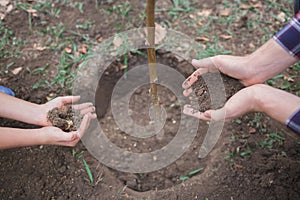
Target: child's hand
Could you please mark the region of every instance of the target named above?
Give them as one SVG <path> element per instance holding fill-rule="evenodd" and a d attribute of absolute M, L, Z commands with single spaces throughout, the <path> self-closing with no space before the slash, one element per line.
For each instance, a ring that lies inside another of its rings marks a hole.
<path fill-rule="evenodd" d="M 43 134 L 44 140 L 43 139 L 43 144 L 59 145 L 64 146 L 74 146 L 78 143 L 80 139 L 85 133 L 89 125 L 91 120 L 96 118 L 96 114 L 91 114 L 93 113 L 89 112 L 84 115 L 81 124 L 78 130 L 76 131 L 69 132 L 65 132 L 60 129 L 56 127 L 51 126 L 43 127 L 41 130 L 41 134 Z"/>
<path fill-rule="evenodd" d="M 80 98 L 80 96 L 66 96 L 62 97 L 58 97 L 46 103 L 41 105 L 41 114 L 40 119 L 38 125 L 43 126 L 52 126 L 51 122 L 47 119 L 48 111 L 52 110 L 52 109 L 57 107 L 57 108 L 61 109 L 68 104 L 71 104 L 77 102 Z M 92 103 L 81 103 L 83 104 L 74 105 L 71 107 L 75 110 L 79 110 L 81 115 L 85 115 L 85 114 L 94 112 L 95 110 L 95 108 Z"/>

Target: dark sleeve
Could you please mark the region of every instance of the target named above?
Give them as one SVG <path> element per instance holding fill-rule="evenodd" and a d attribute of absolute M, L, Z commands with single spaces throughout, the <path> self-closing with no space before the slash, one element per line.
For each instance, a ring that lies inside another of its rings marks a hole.
<path fill-rule="evenodd" d="M 283 48 L 292 55 L 295 56 L 297 56 L 300 60 L 300 12 L 298 12 L 290 21 L 287 25 L 286 25 L 273 37 L 276 42 Z"/>
<path fill-rule="evenodd" d="M 293 113 L 285 123 L 288 128 L 289 128 L 300 136 L 300 109 L 299 109 L 294 113 Z"/>

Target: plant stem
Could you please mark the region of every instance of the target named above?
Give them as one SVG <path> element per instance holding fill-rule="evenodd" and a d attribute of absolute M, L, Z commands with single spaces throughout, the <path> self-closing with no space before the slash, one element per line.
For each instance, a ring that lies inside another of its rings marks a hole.
<path fill-rule="evenodd" d="M 147 49 L 148 59 L 148 63 L 150 78 L 150 88 L 152 99 L 153 104 L 157 106 L 158 104 L 159 106 L 157 91 L 157 83 L 156 85 L 157 80 L 156 61 L 155 42 L 155 22 L 154 24 L 155 16 L 154 10 L 155 6 L 155 0 L 147 0 L 146 11 L 146 16 L 147 36 L 148 42 L 150 46 L 151 47 Z"/>

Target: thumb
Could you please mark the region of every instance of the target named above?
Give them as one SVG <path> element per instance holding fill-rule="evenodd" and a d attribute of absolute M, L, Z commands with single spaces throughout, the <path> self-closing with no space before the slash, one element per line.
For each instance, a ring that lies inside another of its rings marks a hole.
<path fill-rule="evenodd" d="M 76 102 L 80 99 L 80 96 L 62 96 L 64 97 L 60 97 L 60 99 L 63 105 L 64 104 L 68 104 Z"/>
<path fill-rule="evenodd" d="M 59 142 L 67 142 L 75 140 L 77 137 L 76 132 L 62 132 L 61 134 L 60 132 L 60 137 Z"/>
<path fill-rule="evenodd" d="M 215 66 L 213 62 L 211 57 L 207 58 L 206 58 L 199 60 L 193 59 L 192 61 L 192 65 L 196 68 L 215 68 Z"/>
<path fill-rule="evenodd" d="M 212 120 L 217 121 L 222 121 L 226 120 L 226 114 L 224 106 L 223 108 L 216 110 L 208 110 L 204 112 L 204 116 Z"/>

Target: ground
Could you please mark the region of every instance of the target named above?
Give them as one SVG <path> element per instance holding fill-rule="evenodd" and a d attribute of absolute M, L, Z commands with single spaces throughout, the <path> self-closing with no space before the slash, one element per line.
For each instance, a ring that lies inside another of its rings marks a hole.
<path fill-rule="evenodd" d="M 111 169 L 100 163 L 90 154 L 81 142 L 75 147 L 41 146 L 18 148 L 0 151 L 0 199 L 206 199 L 300 199 L 300 146 L 299 139 L 283 125 L 260 113 L 251 113 L 227 123 L 214 150 L 204 159 L 198 159 L 198 153 L 203 137 L 203 131 L 207 130 L 208 125 L 201 121 L 198 132 L 191 146 L 178 160 L 167 167 L 151 173 L 135 174 L 121 172 Z M 58 96 L 72 94 L 72 82 L 76 76 L 76 71 L 90 54 L 93 47 L 115 34 L 132 28 L 144 26 L 145 1 L 96 0 L 80 1 L 71 0 L 59 1 L 52 0 L 42 1 L 10 1 L 1 0 L 1 19 L 0 33 L 2 38 L 0 44 L 1 65 L 0 72 L 0 84 L 10 88 L 15 92 L 17 97 L 40 104 Z M 199 52 L 198 58 L 221 54 L 244 55 L 252 52 L 265 42 L 286 23 L 292 13 L 292 4 L 285 1 L 204 0 L 200 2 L 189 0 L 173 1 L 156 1 L 156 23 L 184 33 L 206 48 L 203 52 Z M 109 90 L 124 73 L 124 69 L 146 62 L 147 58 L 142 54 L 131 52 L 117 59 L 107 70 L 101 84 L 108 93 L 103 95 L 96 106 L 99 123 L 105 127 L 109 139 L 122 148 L 136 152 L 148 152 L 162 147 L 174 137 L 181 117 L 180 104 L 172 92 L 164 87 L 159 88 L 161 100 L 169 109 L 165 129 L 166 136 L 161 140 L 154 138 L 138 140 L 119 131 L 111 116 L 110 105 L 105 97 L 109 96 Z M 300 66 L 295 65 L 265 83 L 299 96 Z M 149 104 L 148 87 L 144 86 L 135 91 L 130 105 L 133 119 L 142 124 L 149 120 L 146 114 Z M 158 52 L 158 61 L 179 70 L 186 77 L 193 72 L 192 66 L 186 61 L 176 57 L 169 52 Z M 25 128 L 39 128 L 34 126 L 11 120 L 0 118 L 1 126 Z M 225 81 L 226 91 L 233 93 L 238 86 L 236 82 Z M 199 171 L 191 176 L 185 176 L 195 170 Z"/>

